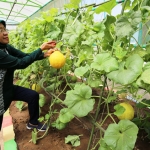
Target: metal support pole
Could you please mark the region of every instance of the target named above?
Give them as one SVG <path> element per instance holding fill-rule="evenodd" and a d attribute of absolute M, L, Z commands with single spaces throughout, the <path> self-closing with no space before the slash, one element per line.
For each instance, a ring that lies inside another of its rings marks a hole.
<path fill-rule="evenodd" d="M 7 21 L 14 7 L 17 2 L 17 0 L 15 0 L 10 11 L 8 16 L 7 17 L 6 21 Z"/>

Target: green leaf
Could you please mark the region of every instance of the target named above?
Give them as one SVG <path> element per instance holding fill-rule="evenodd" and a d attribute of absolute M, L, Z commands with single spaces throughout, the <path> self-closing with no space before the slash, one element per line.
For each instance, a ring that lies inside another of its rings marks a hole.
<path fill-rule="evenodd" d="M 121 66 L 121 64 L 119 70 L 110 72 L 110 73 L 106 76 L 110 79 L 116 82 L 117 83 L 119 83 L 123 85 L 129 84 L 136 80 L 139 75 L 141 74 L 143 65 L 143 61 L 141 57 L 137 54 L 135 54 L 127 58 L 125 65 L 126 66 Z"/>
<path fill-rule="evenodd" d="M 102 71 L 108 72 L 118 69 L 118 63 L 116 59 L 112 57 L 111 56 L 109 53 L 103 53 L 96 55 L 96 57 L 94 59 L 94 61 L 91 65 L 92 68 Z"/>
<path fill-rule="evenodd" d="M 95 22 L 93 25 L 93 30 L 97 32 L 103 32 L 106 28 L 103 22 Z"/>
<path fill-rule="evenodd" d="M 73 9 L 77 9 L 78 8 L 81 1 L 82 0 L 70 0 L 70 3 L 64 5 L 64 8 Z"/>
<path fill-rule="evenodd" d="M 105 27 L 106 25 L 106 30 L 110 28 L 112 24 L 116 22 L 116 17 L 108 15 L 107 14 L 106 19 L 104 22 Z"/>
<path fill-rule="evenodd" d="M 105 132 L 104 136 L 104 140 L 108 146 L 112 148 L 114 150 L 133 150 L 135 143 L 137 138 L 138 128 L 135 124 L 128 120 L 122 120 L 117 124 L 110 124 Z"/>
<path fill-rule="evenodd" d="M 51 25 L 53 24 L 49 25 L 49 31 L 45 37 L 48 38 L 53 39 L 53 40 L 58 38 L 58 37 L 61 32 L 59 28 L 55 25 Z"/>
<path fill-rule="evenodd" d="M 64 39 L 68 40 L 68 44 L 72 46 L 76 44 L 74 43 L 76 43 L 79 36 L 84 32 L 84 28 L 82 23 L 81 23 L 77 20 L 73 26 L 72 25 L 68 25 L 65 30 L 63 34 L 63 39 Z"/>
<path fill-rule="evenodd" d="M 141 21 L 141 12 L 139 11 L 135 11 L 137 12 L 132 12 L 134 13 L 130 14 L 130 16 L 122 16 L 117 20 L 116 25 L 116 35 L 120 38 L 127 36 L 130 36 L 135 33 L 135 32 L 137 28 L 137 27 Z"/>
<path fill-rule="evenodd" d="M 116 6 L 117 2 L 116 4 L 116 0 L 111 0 L 108 2 L 103 4 L 96 8 L 95 12 L 98 14 L 102 12 L 108 12 L 106 13 L 111 14 L 111 10 L 115 7 L 113 6 Z"/>
<path fill-rule="evenodd" d="M 150 69 L 150 62 L 149 62 L 145 64 L 143 70 L 145 70 Z"/>
<path fill-rule="evenodd" d="M 126 63 L 125 65 L 127 66 L 125 67 L 137 73 L 138 74 L 140 74 L 142 70 L 143 64 L 143 59 L 137 54 L 133 54 L 133 55 L 127 58 Z"/>
<path fill-rule="evenodd" d="M 71 109 L 65 108 L 64 108 L 60 110 L 59 119 L 62 123 L 67 123 L 71 121 L 74 117 L 74 116 L 70 110 Z"/>
<path fill-rule="evenodd" d="M 65 143 L 69 143 L 69 141 L 72 145 L 73 146 L 75 147 L 80 146 L 80 139 L 78 135 L 67 135 L 69 136 L 65 137 Z"/>
<path fill-rule="evenodd" d="M 107 99 L 108 104 L 109 103 L 117 99 L 117 96 L 109 96 Z"/>
<path fill-rule="evenodd" d="M 78 54 L 78 58 L 79 57 L 77 62 L 74 64 L 76 67 L 80 66 L 81 63 L 87 59 L 87 52 L 86 51 L 82 51 Z"/>
<path fill-rule="evenodd" d="M 88 86 L 83 83 L 81 84 L 76 84 L 74 88 L 74 93 L 82 97 L 82 98 L 89 99 L 91 98 L 92 93 L 92 89 Z M 78 98 L 78 97 L 77 96 L 77 98 Z"/>
<path fill-rule="evenodd" d="M 23 107 L 23 102 L 21 101 L 17 101 L 16 103 L 16 107 L 20 110 L 18 111 L 22 111 Z"/>
<path fill-rule="evenodd" d="M 44 20 L 48 21 L 46 22 L 50 22 L 54 21 L 54 16 L 56 16 L 58 12 L 58 9 L 56 8 L 51 8 L 49 11 L 43 12 L 41 14 Z"/>
<path fill-rule="evenodd" d="M 150 84 L 150 79 L 149 81 L 150 73 L 150 69 L 148 69 L 144 71 L 141 76 L 141 80 L 145 83 Z"/>
<path fill-rule="evenodd" d="M 137 103 L 136 102 L 136 107 L 139 108 L 143 108 L 150 107 L 150 101 L 146 99 L 144 99 L 143 99 L 141 104 L 141 102 Z"/>
<path fill-rule="evenodd" d="M 104 31 L 106 32 L 104 34 L 106 35 L 104 37 L 106 41 L 111 42 L 114 38 L 110 30 L 108 29 Z M 108 42 L 108 44 L 109 44 L 109 43 Z"/>
<path fill-rule="evenodd" d="M 115 52 L 115 56 L 119 59 L 121 60 L 126 56 L 127 52 L 128 51 L 124 51 L 122 50 L 124 49 L 119 46 L 118 46 L 114 49 L 116 49 Z"/>
<path fill-rule="evenodd" d="M 56 89 L 59 85 L 60 85 L 62 81 L 58 81 L 55 85 L 55 83 L 53 83 L 49 86 L 48 86 L 44 89 L 47 91 L 53 91 L 55 86 Z"/>
<path fill-rule="evenodd" d="M 144 56 L 148 54 L 149 56 L 148 52 L 143 49 L 140 49 L 142 48 L 138 46 L 133 49 L 135 50 L 130 53 L 133 54 L 137 54 L 141 57 L 143 58 Z"/>
<path fill-rule="evenodd" d="M 113 26 L 115 25 L 112 25 L 116 22 L 116 18 L 113 16 L 111 16 L 107 15 L 105 20 L 104 23 L 104 24 L 106 28 L 104 32 L 105 36 L 104 37 L 105 40 L 103 40 L 108 42 L 109 40 L 109 42 L 113 41 L 114 37 L 113 38 L 114 27 Z"/>
<path fill-rule="evenodd" d="M 105 143 L 104 139 L 101 139 L 99 143 L 100 143 L 100 146 L 98 150 L 113 150 Z"/>
<path fill-rule="evenodd" d="M 44 121 L 44 117 L 43 116 L 39 118 L 38 121 L 40 122 Z"/>
<path fill-rule="evenodd" d="M 131 1 L 127 1 L 126 5 L 125 10 L 132 10 L 137 4 L 137 2 L 139 6 L 140 5 L 139 0 L 135 0 Z M 142 3 L 144 3 L 143 1 Z"/>
<path fill-rule="evenodd" d="M 101 79 L 97 78 L 94 78 L 90 77 L 86 79 L 88 80 L 88 84 L 89 85 L 92 87 L 99 87 L 100 83 L 101 85 L 102 83 Z"/>
<path fill-rule="evenodd" d="M 81 42 L 81 45 L 93 46 L 93 44 L 95 41 L 96 40 L 98 39 L 96 38 L 100 38 L 101 39 L 100 35 L 101 36 L 103 37 L 104 34 L 103 31 L 104 33 L 103 29 L 100 28 L 100 31 L 97 33 L 93 31 L 89 30 L 90 31 L 86 31 L 86 35 L 81 35 L 83 36 L 85 40 Z"/>
<path fill-rule="evenodd" d="M 80 76 L 81 77 L 90 69 L 89 65 L 87 65 L 83 67 L 82 66 L 78 68 L 76 68 L 74 73 L 75 73 L 76 76 Z"/>
<path fill-rule="evenodd" d="M 114 109 L 117 110 L 113 113 L 117 116 L 119 116 L 123 114 L 126 109 L 122 106 L 119 104 L 118 104 L 114 106 Z"/>
<path fill-rule="evenodd" d="M 66 123 L 62 123 L 59 119 L 58 117 L 56 121 L 52 123 L 52 126 L 58 128 L 56 129 L 61 130 L 65 128 L 67 124 Z"/>
<path fill-rule="evenodd" d="M 49 120 L 50 116 L 50 114 L 46 114 L 45 116 L 45 120 Z"/>
<path fill-rule="evenodd" d="M 82 85 L 75 85 L 74 90 L 67 91 L 65 101 L 64 99 L 64 104 L 70 109 L 72 113 L 78 117 L 82 117 L 87 115 L 93 108 L 95 101 L 94 99 L 91 99 L 92 91 L 90 87 L 84 84 L 80 84 Z"/>
<path fill-rule="evenodd" d="M 43 94 L 39 94 L 39 106 L 42 107 L 45 105 L 46 100 L 44 95 Z"/>

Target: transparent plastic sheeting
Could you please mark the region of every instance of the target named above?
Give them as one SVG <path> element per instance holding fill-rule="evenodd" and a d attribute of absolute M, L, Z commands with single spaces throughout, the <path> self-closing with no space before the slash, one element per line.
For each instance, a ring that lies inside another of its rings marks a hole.
<path fill-rule="evenodd" d="M 2 19 L 8 22 L 6 23 L 9 24 L 18 24 L 20 23 L 29 17 L 37 11 L 52 1 L 54 0 L 0 0 L 0 19 Z"/>

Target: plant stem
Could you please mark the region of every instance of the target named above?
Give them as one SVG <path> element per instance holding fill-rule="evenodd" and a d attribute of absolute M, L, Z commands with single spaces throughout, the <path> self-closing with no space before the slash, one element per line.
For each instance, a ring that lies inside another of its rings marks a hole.
<path fill-rule="evenodd" d="M 143 40 L 144 43 L 146 43 L 146 38 L 149 32 L 149 28 L 146 22 L 145 26 L 147 27 L 147 31 Z"/>
<path fill-rule="evenodd" d="M 76 17 L 71 26 L 73 26 L 78 18 L 81 14 L 79 13 Z"/>
<path fill-rule="evenodd" d="M 112 116 L 113 115 L 109 114 L 110 118 L 112 119 L 115 124 L 116 122 Z"/>
<path fill-rule="evenodd" d="M 140 5 L 139 8 L 139 10 L 142 6 L 144 0 L 142 0 Z"/>
<path fill-rule="evenodd" d="M 122 11 L 121 9 L 121 15 L 125 14 L 124 13 L 125 7 L 127 3 L 128 0 L 124 0 L 126 1 L 123 3 Z"/>
<path fill-rule="evenodd" d="M 104 80 L 104 81 L 103 85 L 99 99 L 99 102 L 97 107 L 96 114 L 94 120 L 94 122 L 91 133 L 88 145 L 87 150 L 90 150 L 90 147 L 92 140 L 95 128 L 95 123 L 97 119 L 100 108 L 101 103 L 102 99 L 102 97 L 106 83 L 107 78 L 105 75 Z"/>
<path fill-rule="evenodd" d="M 100 125 L 101 127 L 107 118 L 108 116 L 108 113 L 105 118 L 104 118 L 102 123 Z"/>
<path fill-rule="evenodd" d="M 141 50 L 143 50 L 141 46 L 139 44 L 135 37 L 132 36 L 132 37 L 136 42 L 138 46 L 139 46 Z"/>

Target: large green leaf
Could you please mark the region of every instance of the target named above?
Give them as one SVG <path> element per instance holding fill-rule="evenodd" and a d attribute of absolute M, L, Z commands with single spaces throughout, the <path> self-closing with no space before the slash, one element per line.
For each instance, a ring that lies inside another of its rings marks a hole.
<path fill-rule="evenodd" d="M 127 58 L 126 63 L 126 68 L 127 68 L 137 73 L 138 74 L 140 74 L 142 70 L 143 66 L 143 62 L 144 63 L 142 58 L 137 54 L 133 54 L 133 55 Z"/>
<path fill-rule="evenodd" d="M 87 55 L 91 56 L 93 53 L 93 45 L 89 46 L 91 45 L 81 45 L 80 50 L 81 48 L 80 54 L 81 52 L 81 51 L 85 53 L 81 55 L 86 55 L 86 59 L 87 59 Z M 79 54 L 79 56 L 80 56 L 80 55 Z M 84 58 L 84 60 L 85 60 L 85 59 Z M 81 62 L 81 61 L 80 60 L 80 62 Z"/>
<path fill-rule="evenodd" d="M 90 68 L 89 65 L 87 65 L 83 67 L 82 66 L 78 68 L 75 69 L 75 72 L 74 72 L 76 76 L 80 76 L 80 77 L 84 75 Z"/>
<path fill-rule="evenodd" d="M 104 140 L 108 146 L 109 146 L 114 150 L 133 150 L 135 143 L 137 138 L 138 128 L 134 123 L 128 120 L 122 120 L 117 124 L 110 124 L 105 132 L 104 136 Z"/>
<path fill-rule="evenodd" d="M 90 87 L 95 87 L 96 88 L 100 86 L 101 83 L 102 85 L 102 82 L 100 78 L 94 78 L 90 77 L 87 79 L 88 85 L 92 86 Z"/>
<path fill-rule="evenodd" d="M 139 75 L 141 74 L 143 65 L 143 61 L 141 57 L 137 54 L 135 54 L 133 55 L 128 58 L 127 59 L 125 65 L 125 66 L 120 67 L 119 70 L 110 72 L 110 73 L 106 76 L 110 79 L 116 82 L 117 83 L 124 85 L 129 84 L 136 80 Z"/>
<path fill-rule="evenodd" d="M 68 40 L 68 44 L 72 46 L 76 44 L 74 43 L 76 43 L 78 38 L 84 31 L 84 29 L 83 24 L 78 21 L 76 21 L 74 25 L 68 25 L 65 30 L 63 35 L 63 39 L 64 39 Z"/>
<path fill-rule="evenodd" d="M 150 84 L 150 78 L 149 80 L 150 74 L 150 69 L 146 69 L 148 70 L 145 70 L 142 74 L 140 78 L 144 83 Z"/>
<path fill-rule="evenodd" d="M 67 91 L 65 101 L 64 99 L 64 103 L 71 111 L 71 112 L 78 117 L 82 117 L 87 115 L 93 108 L 95 101 L 94 99 L 91 99 L 92 91 L 90 87 L 84 84 L 79 84 L 81 85 L 75 85 L 74 90 Z"/>
<path fill-rule="evenodd" d="M 95 69 L 102 71 L 109 72 L 113 71 L 118 69 L 118 63 L 116 59 L 112 57 L 109 53 L 104 53 L 96 55 L 96 57 L 94 59 L 93 63 L 91 65 L 92 68 Z"/>
<path fill-rule="evenodd" d="M 61 109 L 59 116 L 59 120 L 63 123 L 67 123 L 71 121 L 74 117 L 74 116 L 68 108 L 65 108 Z"/>
<path fill-rule="evenodd" d="M 52 123 L 52 126 L 55 127 L 59 130 L 61 130 L 65 128 L 67 124 L 60 121 L 58 117 L 57 120 Z"/>
<path fill-rule="evenodd" d="M 136 31 L 137 27 L 141 21 L 141 12 L 139 11 L 135 11 L 137 12 L 133 12 L 129 15 L 131 16 L 122 16 L 117 20 L 116 25 L 116 35 L 120 38 L 127 36 L 131 36 Z"/>
<path fill-rule="evenodd" d="M 117 2 L 116 4 L 116 0 L 111 0 L 108 2 L 103 4 L 96 8 L 95 12 L 98 14 L 102 12 L 108 12 L 106 13 L 111 14 L 111 11 L 114 6 L 116 6 Z"/>
<path fill-rule="evenodd" d="M 55 39 L 57 39 L 61 31 L 60 30 L 56 25 L 51 25 L 53 24 L 49 25 L 49 31 L 47 35 L 45 36 L 48 38 L 50 38 L 54 40 Z"/>

